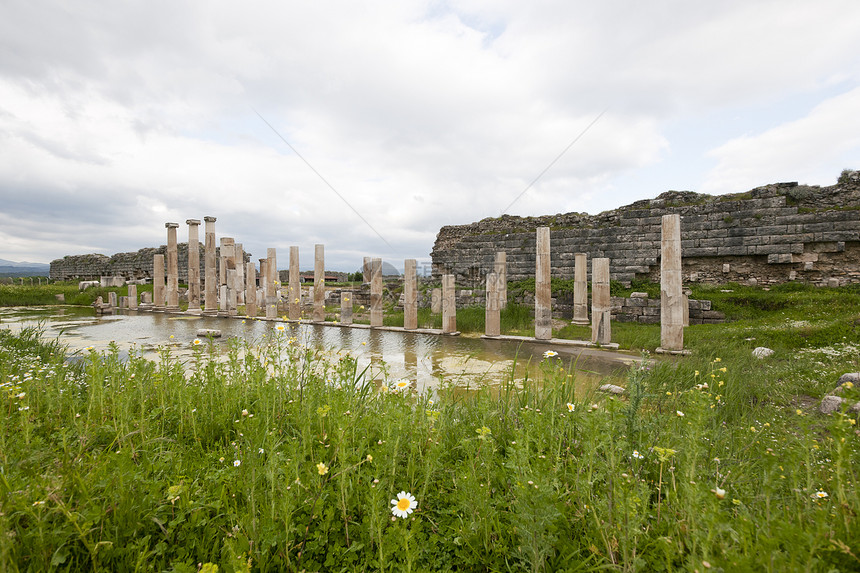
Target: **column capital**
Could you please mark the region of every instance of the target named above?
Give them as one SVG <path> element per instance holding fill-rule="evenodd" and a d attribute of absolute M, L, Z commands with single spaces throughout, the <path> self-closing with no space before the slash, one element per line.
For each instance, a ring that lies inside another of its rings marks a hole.
<path fill-rule="evenodd" d="M 165 228 L 169 228 L 167 229 L 174 228 L 178 228 L 179 226 L 179 224 L 174 222 L 169 222 L 165 223 Z"/>
<path fill-rule="evenodd" d="M 216 217 L 210 216 L 205 216 L 204 219 L 205 222 L 211 222 L 213 223 L 217 221 Z"/>
<path fill-rule="evenodd" d="M 201 221 L 197 219 L 187 219 L 186 222 L 186 224 L 190 225 L 199 226 L 201 223 Z"/>

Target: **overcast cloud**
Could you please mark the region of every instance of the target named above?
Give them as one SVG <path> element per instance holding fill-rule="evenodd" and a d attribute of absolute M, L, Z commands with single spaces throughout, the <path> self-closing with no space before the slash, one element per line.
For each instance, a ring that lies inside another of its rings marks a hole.
<path fill-rule="evenodd" d="M 54 2 L 7 0 L 0 10 L 0 259 L 46 262 L 70 254 L 123 252 L 166 243 L 165 221 L 181 222 L 179 240 L 186 240 L 185 219 L 216 215 L 218 236 L 232 236 L 257 258 L 274 246 L 284 268 L 289 245 L 300 245 L 304 268 L 311 268 L 313 244 L 324 243 L 329 270 L 357 270 L 363 256 L 380 256 L 401 268 L 403 258 L 427 259 L 440 226 L 466 223 L 501 214 L 534 215 L 608 210 L 676 188 L 717 194 L 742 191 L 779 180 L 831 186 L 843 168 L 860 169 L 860 4 L 855 0 L 712 1 L 414 1 L 228 2 L 206 1 Z M 524 194 L 523 190 L 581 133 L 581 138 Z M 285 138 L 312 168 L 280 139 Z"/>

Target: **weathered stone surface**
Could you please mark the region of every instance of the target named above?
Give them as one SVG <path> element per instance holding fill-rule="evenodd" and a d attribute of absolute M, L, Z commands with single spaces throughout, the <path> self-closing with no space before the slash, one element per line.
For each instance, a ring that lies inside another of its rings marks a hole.
<path fill-rule="evenodd" d="M 840 376 L 838 380 L 838 385 L 843 385 L 847 382 L 851 382 L 852 384 L 856 385 L 860 384 L 860 372 L 854 372 L 850 373 L 846 373 Z"/>
<path fill-rule="evenodd" d="M 766 358 L 771 356 L 775 353 L 772 349 L 765 347 L 757 347 L 752 351 L 752 355 L 757 358 L 760 359 Z"/>
<path fill-rule="evenodd" d="M 196 330 L 196 337 L 211 337 L 216 338 L 222 336 L 222 331 L 218 329 L 201 329 Z"/>
<path fill-rule="evenodd" d="M 508 281 L 533 278 L 535 265 L 535 230 L 539 227 L 552 227 L 552 277 L 568 278 L 575 276 L 574 252 L 585 252 L 591 257 L 608 257 L 612 259 L 612 280 L 628 281 L 637 278 L 658 279 L 661 215 L 676 213 L 682 216 L 683 276 L 706 282 L 744 281 L 753 276 L 759 285 L 789 281 L 792 270 L 796 279 L 824 285 L 834 276 L 844 282 L 860 282 L 860 184 L 860 171 L 844 173 L 837 185 L 822 188 L 786 183 L 773 184 L 735 195 L 711 196 L 697 193 L 669 191 L 654 199 L 640 201 L 616 210 L 595 215 L 572 213 L 538 217 L 519 217 L 506 215 L 466 225 L 442 227 L 432 252 L 434 278 L 452 272 L 464 284 L 481 285 L 494 267 L 494 252 L 503 249 L 507 252 Z M 810 253 L 818 253 L 819 261 L 795 260 Z"/>
<path fill-rule="evenodd" d="M 599 387 L 599 391 L 605 392 L 618 395 L 624 394 L 627 391 L 622 387 L 611 384 L 604 384 Z"/>

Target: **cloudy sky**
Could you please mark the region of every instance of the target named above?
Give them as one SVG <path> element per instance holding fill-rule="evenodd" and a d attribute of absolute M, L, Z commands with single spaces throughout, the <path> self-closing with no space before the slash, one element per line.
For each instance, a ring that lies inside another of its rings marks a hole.
<path fill-rule="evenodd" d="M 179 241 L 187 240 L 185 219 L 215 216 L 218 236 L 232 236 L 257 258 L 274 246 L 284 268 L 289 245 L 301 246 L 302 266 L 310 269 L 314 243 L 324 243 L 330 270 L 357 270 L 363 256 L 380 256 L 400 267 L 404 258 L 427 260 L 439 227 L 507 214 L 599 213 L 673 189 L 722 194 L 780 181 L 832 186 L 843 168 L 860 169 L 860 3 L 855 0 L 782 0 L 420 1 L 129 1 L 125 2 L 6 0 L 0 4 L 0 259 L 45 262 L 70 254 L 125 252 L 166 243 L 165 221 L 181 222 Z"/>

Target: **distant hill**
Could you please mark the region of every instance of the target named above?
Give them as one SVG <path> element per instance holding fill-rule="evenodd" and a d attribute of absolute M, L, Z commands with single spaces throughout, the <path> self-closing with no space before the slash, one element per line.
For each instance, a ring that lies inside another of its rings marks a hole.
<path fill-rule="evenodd" d="M 0 259 L 0 277 L 44 276 L 48 276 L 50 268 L 48 264 L 28 262 L 18 262 Z"/>

